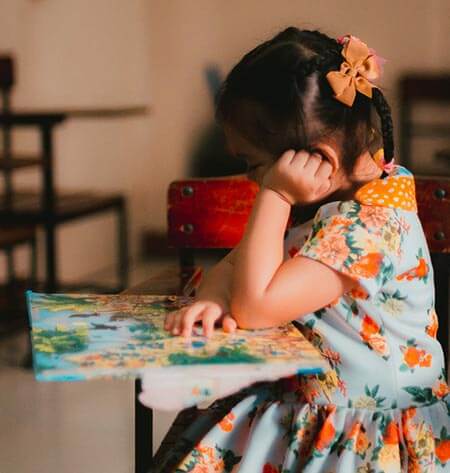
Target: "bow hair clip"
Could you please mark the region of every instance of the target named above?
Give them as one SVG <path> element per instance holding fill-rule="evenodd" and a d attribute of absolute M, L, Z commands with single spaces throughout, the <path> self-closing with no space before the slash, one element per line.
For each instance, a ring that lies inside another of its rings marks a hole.
<path fill-rule="evenodd" d="M 348 106 L 352 106 L 356 96 L 357 91 L 372 99 L 372 89 L 377 87 L 372 82 L 380 77 L 383 63 L 386 61 L 377 55 L 374 50 L 368 48 L 368 46 L 358 38 L 351 35 L 347 35 L 338 39 L 338 43 L 343 44 L 342 55 L 345 60 L 341 63 L 339 71 L 330 71 L 325 75 L 334 93 L 334 97 L 341 102 Z"/>

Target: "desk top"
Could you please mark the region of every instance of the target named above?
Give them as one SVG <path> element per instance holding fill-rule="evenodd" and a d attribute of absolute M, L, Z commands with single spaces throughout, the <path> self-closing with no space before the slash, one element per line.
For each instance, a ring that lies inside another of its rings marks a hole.
<path fill-rule="evenodd" d="M 150 107 L 143 105 L 133 105 L 131 106 L 97 107 L 60 107 L 38 108 L 15 108 L 7 113 L 0 113 L 0 123 L 20 124 L 21 125 L 45 123 L 55 124 L 70 118 L 115 118 L 136 116 L 143 115 L 149 112 Z"/>
<path fill-rule="evenodd" d="M 127 378 L 142 377 L 143 391 L 140 396 L 141 402 L 153 408 L 173 410 L 191 406 L 208 399 L 227 395 L 254 382 L 274 380 L 295 374 L 319 373 L 328 368 L 327 362 L 292 324 L 272 329 L 251 331 L 239 330 L 229 335 L 218 329 L 209 340 L 200 333 L 187 339 L 173 336 L 163 329 L 165 313 L 178 309 L 191 302 L 192 298 L 163 295 L 120 295 L 40 294 L 27 292 L 32 334 L 33 361 L 36 378 L 41 381 L 70 381 L 87 380 L 100 377 Z"/>

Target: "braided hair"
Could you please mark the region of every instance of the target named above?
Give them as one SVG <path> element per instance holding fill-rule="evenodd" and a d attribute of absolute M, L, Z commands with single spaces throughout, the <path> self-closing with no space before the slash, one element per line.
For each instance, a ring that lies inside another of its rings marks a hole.
<path fill-rule="evenodd" d="M 356 158 L 363 152 L 369 149 L 373 151 L 383 143 L 385 162 L 390 162 L 394 155 L 393 128 L 390 108 L 379 88 L 373 88 L 373 99 L 357 92 L 353 105 L 349 107 L 335 99 L 326 77 L 329 71 L 338 70 L 343 60 L 342 51 L 343 45 L 320 31 L 302 30 L 295 27 L 288 27 L 269 40 L 262 43 L 246 54 L 232 69 L 221 86 L 216 96 L 216 121 L 233 126 L 252 144 L 271 153 L 275 161 L 286 149 L 305 149 L 311 152 L 315 143 L 324 138 L 338 139 L 342 152 L 344 169 L 351 171 Z"/>

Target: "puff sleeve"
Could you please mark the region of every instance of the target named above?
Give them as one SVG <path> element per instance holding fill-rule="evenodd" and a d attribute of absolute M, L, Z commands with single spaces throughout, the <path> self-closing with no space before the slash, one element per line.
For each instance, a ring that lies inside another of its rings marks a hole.
<path fill-rule="evenodd" d="M 350 277 L 358 282 L 360 287 L 370 296 L 374 296 L 385 284 L 395 276 L 401 255 L 402 227 L 395 210 L 387 207 L 362 205 L 354 201 L 327 204 L 320 209 L 315 218 L 309 235 L 306 241 L 292 257 L 300 255 L 316 260 Z"/>

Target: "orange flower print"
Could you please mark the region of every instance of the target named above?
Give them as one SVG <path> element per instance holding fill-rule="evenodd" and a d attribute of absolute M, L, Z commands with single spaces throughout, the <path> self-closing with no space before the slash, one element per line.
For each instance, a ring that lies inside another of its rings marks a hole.
<path fill-rule="evenodd" d="M 181 464 L 178 465 L 177 471 L 188 471 L 192 473 L 205 473 L 220 472 L 224 471 L 225 463 L 223 459 L 220 455 L 216 455 L 216 448 L 199 443 L 198 443 L 188 456 L 184 458 Z"/>
<path fill-rule="evenodd" d="M 321 451 L 329 447 L 336 434 L 335 428 L 333 424 L 333 410 L 334 406 L 330 406 L 330 410 L 331 412 L 324 422 L 318 434 L 315 444 L 315 448 L 320 451 Z"/>
<path fill-rule="evenodd" d="M 370 348 L 387 360 L 390 354 L 389 347 L 385 338 L 382 333 L 380 326 L 369 316 L 366 314 L 363 319 L 360 332 L 361 337 L 368 346 Z"/>
<path fill-rule="evenodd" d="M 446 396 L 450 391 L 448 384 L 440 379 L 437 379 L 433 385 L 432 387 L 432 391 L 435 396 L 440 399 Z"/>
<path fill-rule="evenodd" d="M 425 330 L 428 335 L 433 338 L 436 338 L 439 324 L 438 322 L 438 318 L 436 312 L 434 308 L 433 308 L 429 310 L 429 324 L 427 325 Z"/>
<path fill-rule="evenodd" d="M 234 416 L 233 412 L 229 412 L 218 424 L 222 431 L 227 432 L 228 432 L 232 431 L 233 427 L 232 421 L 235 419 L 235 414 Z"/>
<path fill-rule="evenodd" d="M 355 452 L 363 458 L 364 458 L 366 452 L 370 445 L 364 426 L 359 422 L 355 422 L 352 427 L 348 435 L 348 440 L 352 441 L 351 443 L 352 447 L 350 448 Z"/>
<path fill-rule="evenodd" d="M 328 224 L 328 228 L 332 228 L 340 226 L 341 227 L 346 227 L 350 226 L 353 222 L 351 219 L 341 216 L 338 215 L 333 217 L 329 225 Z"/>
<path fill-rule="evenodd" d="M 400 370 L 403 371 L 409 370 L 413 371 L 416 367 L 430 367 L 432 362 L 432 355 L 424 350 L 417 348 L 417 345 L 414 339 L 409 339 L 406 346 L 402 345 L 400 348 L 403 354 L 403 362 L 400 366 Z"/>
<path fill-rule="evenodd" d="M 348 269 L 352 275 L 368 278 L 374 278 L 379 274 L 383 257 L 382 253 L 369 253 L 363 256 Z"/>
<path fill-rule="evenodd" d="M 263 467 L 262 473 L 279 473 L 279 469 L 275 466 L 269 463 L 266 463 Z"/>
<path fill-rule="evenodd" d="M 381 229 L 385 225 L 389 218 L 389 211 L 385 208 L 378 206 L 362 206 L 358 216 L 363 223 L 368 227 L 372 227 L 377 229 Z"/>
<path fill-rule="evenodd" d="M 378 465 L 384 473 L 396 472 L 394 473 L 401 471 L 400 454 L 400 450 L 398 445 L 392 444 L 384 444 L 380 450 L 378 456 Z M 408 473 L 423 473 L 424 470 L 413 470 L 411 466 L 408 462 Z"/>
<path fill-rule="evenodd" d="M 384 472 L 397 472 L 401 470 L 400 463 L 399 434 L 399 428 L 396 422 L 391 419 L 386 426 L 383 437 L 383 445 L 378 456 L 378 464 Z"/>
<path fill-rule="evenodd" d="M 427 471 L 435 471 L 428 468 L 430 465 L 434 465 L 435 449 L 435 441 L 431 425 L 424 421 L 414 422 L 416 410 L 407 409 L 402 412 L 402 432 L 406 444 L 408 455 L 408 473 L 413 472 L 421 473 Z"/>
<path fill-rule="evenodd" d="M 333 234 L 321 240 L 320 240 L 318 245 L 315 249 L 317 256 L 322 262 L 331 266 L 340 266 L 345 260 L 349 254 L 349 249 L 346 243 L 344 236 L 337 234 Z"/>
<path fill-rule="evenodd" d="M 417 258 L 418 261 L 417 266 L 397 276 L 396 278 L 399 282 L 405 280 L 410 281 L 414 279 L 418 279 L 424 281 L 426 284 L 428 277 L 429 271 L 429 267 L 426 261 L 423 256 L 423 252 L 420 248 Z"/>
<path fill-rule="evenodd" d="M 388 424 L 386 428 L 383 436 L 383 440 L 385 444 L 398 444 L 399 442 L 399 430 L 397 425 L 392 419 Z"/>
<path fill-rule="evenodd" d="M 202 464 L 196 464 L 191 471 L 193 473 L 209 473 L 210 469 L 208 465 Z"/>
<path fill-rule="evenodd" d="M 362 286 L 358 285 L 358 286 L 350 291 L 350 296 L 355 299 L 364 299 L 364 300 L 368 299 L 369 295 L 365 289 Z"/>
<path fill-rule="evenodd" d="M 450 458 L 450 439 L 444 439 L 446 440 L 438 441 L 437 444 L 435 452 L 437 457 L 442 464 L 445 464 Z"/>

